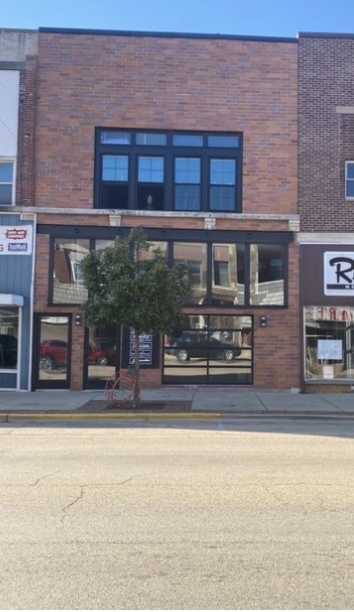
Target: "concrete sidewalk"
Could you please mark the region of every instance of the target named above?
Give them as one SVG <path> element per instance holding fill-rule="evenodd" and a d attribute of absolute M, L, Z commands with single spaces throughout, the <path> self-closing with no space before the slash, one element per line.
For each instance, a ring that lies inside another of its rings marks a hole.
<path fill-rule="evenodd" d="M 142 400 L 147 403 L 145 412 L 165 416 L 189 418 L 198 418 L 224 415 L 229 417 L 266 415 L 305 416 L 341 416 L 354 417 L 354 393 L 322 394 L 301 394 L 286 392 L 239 390 L 216 388 L 163 388 L 142 391 Z M 46 415 L 52 419 L 56 417 L 61 418 L 93 419 L 96 413 L 98 418 L 131 418 L 142 412 L 133 410 L 85 409 L 86 405 L 100 406 L 99 402 L 105 401 L 104 391 L 86 391 L 78 392 L 49 390 L 30 392 L 0 392 L 0 420 L 5 421 Z M 156 401 L 156 411 L 153 405 Z M 164 403 L 164 410 L 160 409 Z M 173 411 L 169 410 L 173 405 Z"/>

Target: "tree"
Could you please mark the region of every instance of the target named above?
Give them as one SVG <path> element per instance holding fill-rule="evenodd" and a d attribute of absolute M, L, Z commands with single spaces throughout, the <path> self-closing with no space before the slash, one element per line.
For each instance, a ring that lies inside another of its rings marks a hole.
<path fill-rule="evenodd" d="M 82 306 L 88 326 L 105 326 L 114 323 L 135 330 L 135 358 L 134 369 L 137 383 L 135 388 L 134 401 L 138 401 L 140 394 L 140 361 L 139 336 L 143 333 L 168 333 L 175 328 L 182 327 L 185 319 L 182 309 L 182 300 L 190 292 L 187 269 L 183 263 L 170 269 L 165 256 L 160 249 L 153 249 L 147 239 L 143 228 L 139 227 L 132 230 L 127 238 L 116 238 L 113 244 L 100 254 L 92 251 L 83 259 L 80 265 L 89 297 Z"/>

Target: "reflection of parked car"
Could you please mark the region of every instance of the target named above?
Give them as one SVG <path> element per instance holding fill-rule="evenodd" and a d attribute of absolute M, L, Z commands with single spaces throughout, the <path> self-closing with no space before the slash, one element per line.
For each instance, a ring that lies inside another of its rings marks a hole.
<path fill-rule="evenodd" d="M 41 343 L 40 348 L 40 369 L 48 371 L 52 370 L 58 367 L 65 367 L 67 363 L 67 342 L 60 340 L 46 340 Z M 88 360 L 90 364 L 106 365 L 115 361 L 115 352 L 113 351 L 90 347 L 89 349 Z"/>
<path fill-rule="evenodd" d="M 46 340 L 41 343 L 40 348 L 40 359 L 39 364 L 41 369 L 47 371 L 53 370 L 57 367 L 62 367 L 66 366 L 67 360 L 67 342 L 59 340 Z"/>
<path fill-rule="evenodd" d="M 115 351 L 111 350 L 106 350 L 99 348 L 97 348 L 90 346 L 89 351 L 88 359 L 90 364 L 96 364 L 103 365 L 114 364 L 116 355 L 115 356 Z"/>
<path fill-rule="evenodd" d="M 15 336 L 4 334 L 0 334 L 0 367 L 16 367 L 17 363 L 17 356 L 18 346 L 17 339 Z"/>
<path fill-rule="evenodd" d="M 193 332 L 185 331 L 177 338 L 168 340 L 169 348 L 166 349 L 166 353 L 175 356 L 181 361 L 187 361 L 191 358 L 201 358 L 222 359 L 226 361 L 231 361 L 236 357 L 240 355 L 241 351 L 240 347 L 234 345 L 229 342 L 223 342 L 212 336 L 208 336 L 206 332 Z"/>

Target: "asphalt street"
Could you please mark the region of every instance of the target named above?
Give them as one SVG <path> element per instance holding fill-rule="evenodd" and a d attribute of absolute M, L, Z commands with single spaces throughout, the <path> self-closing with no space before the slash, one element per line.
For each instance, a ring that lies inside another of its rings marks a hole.
<path fill-rule="evenodd" d="M 96 428 L 94 423 L 57 424 L 51 427 L 3 423 L 0 429 L 0 609 L 353 609 L 354 605 L 354 464 L 354 421 L 267 419 L 237 419 L 197 422 L 114 423 Z"/>

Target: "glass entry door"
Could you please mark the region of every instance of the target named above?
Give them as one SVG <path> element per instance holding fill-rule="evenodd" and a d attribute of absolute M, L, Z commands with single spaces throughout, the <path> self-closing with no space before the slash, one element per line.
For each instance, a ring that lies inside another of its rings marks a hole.
<path fill-rule="evenodd" d="M 34 384 L 35 388 L 70 388 L 70 367 L 71 347 L 70 330 L 71 316 L 60 316 L 36 315 L 36 354 L 34 374 Z"/>

